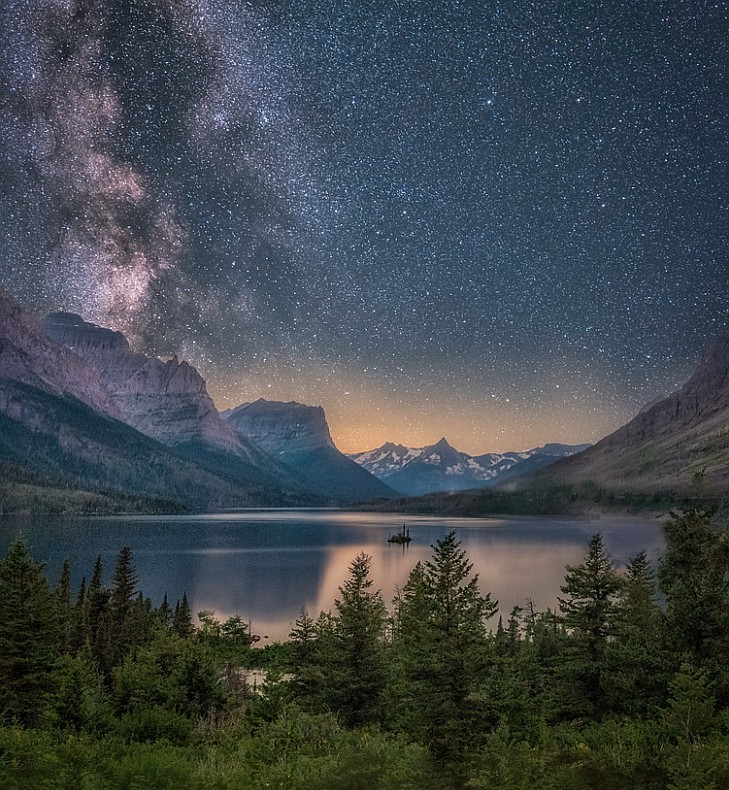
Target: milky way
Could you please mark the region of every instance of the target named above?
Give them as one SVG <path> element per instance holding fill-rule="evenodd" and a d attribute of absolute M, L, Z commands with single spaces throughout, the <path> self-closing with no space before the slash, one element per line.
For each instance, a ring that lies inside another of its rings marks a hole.
<path fill-rule="evenodd" d="M 3 4 L 0 111 L 2 163 L 0 283 L 34 312 L 65 308 L 126 332 L 139 348 L 161 355 L 178 352 L 200 367 L 221 407 L 261 396 L 323 404 L 343 449 L 366 449 L 387 439 L 420 445 L 445 435 L 463 450 L 519 449 L 549 440 L 595 440 L 630 417 L 643 403 L 680 385 L 705 346 L 729 324 L 729 13 L 726 2 L 356 2 L 352 0 L 246 3 L 197 0 L 28 0 Z"/>

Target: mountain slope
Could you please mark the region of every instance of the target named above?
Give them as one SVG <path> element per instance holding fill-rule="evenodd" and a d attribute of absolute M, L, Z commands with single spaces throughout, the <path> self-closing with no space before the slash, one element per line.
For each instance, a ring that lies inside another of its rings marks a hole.
<path fill-rule="evenodd" d="M 52 341 L 34 317 L 27 313 L 0 288 L 0 378 L 21 382 L 58 395 L 70 395 L 98 410 L 114 416 L 119 415 L 98 375 L 91 369 L 74 353 Z"/>
<path fill-rule="evenodd" d="M 40 486 L 108 492 L 125 497 L 139 497 L 177 503 L 193 509 L 240 506 L 312 503 L 300 495 L 300 488 L 271 487 L 250 479 L 233 479 L 235 475 L 214 474 L 118 419 L 121 411 L 108 392 L 97 370 L 73 351 L 53 341 L 37 321 L 5 294 L 0 291 L 0 466 L 0 507 L 8 506 L 2 495 L 13 485 Z"/>
<path fill-rule="evenodd" d="M 235 482 L 288 490 L 304 493 L 307 485 L 258 447 L 237 434 L 219 415 L 208 393 L 205 381 L 195 368 L 175 356 L 166 361 L 134 352 L 123 334 L 85 321 L 78 315 L 61 312 L 51 314 L 42 320 L 42 325 L 52 339 L 71 350 L 97 374 L 111 401 L 113 410 L 125 422 L 144 434 L 161 442 L 209 471 Z"/>
<path fill-rule="evenodd" d="M 592 446 L 588 444 L 570 445 L 559 443 L 550 443 L 518 454 L 518 459 L 514 464 L 508 465 L 504 464 L 500 466 L 498 473 L 494 478 L 493 485 L 498 486 L 511 479 L 535 472 L 551 465 L 562 459 L 576 455 Z M 484 456 L 479 456 L 476 460 L 481 460 Z"/>
<path fill-rule="evenodd" d="M 260 399 L 254 403 L 244 404 L 227 413 L 227 421 L 241 436 L 250 440 L 290 468 L 314 490 L 345 501 L 394 497 L 397 493 L 341 453 L 333 444 L 323 409 L 293 402 L 283 403 Z"/>
<path fill-rule="evenodd" d="M 547 470 L 523 481 L 521 485 L 569 484 L 592 481 L 606 488 L 645 491 L 657 490 L 680 494 L 689 493 L 696 475 L 702 476 L 707 487 L 714 492 L 726 491 L 729 480 L 729 336 L 715 343 L 706 353 L 692 376 L 681 389 L 665 398 L 646 407 L 631 421 L 578 456 L 559 461 Z"/>
<path fill-rule="evenodd" d="M 78 315 L 60 312 L 49 315 L 40 322 L 50 337 L 73 352 L 95 370 L 110 396 L 117 412 L 125 422 L 145 434 L 167 445 L 175 445 L 200 440 L 228 449 L 238 448 L 239 443 L 234 433 L 220 418 L 207 390 L 205 382 L 196 369 L 184 361 L 180 363 L 176 356 L 166 361 L 134 352 L 123 334 L 85 321 Z"/>
<path fill-rule="evenodd" d="M 391 443 L 387 443 L 373 451 L 350 455 L 352 459 L 393 488 L 407 495 L 414 496 L 440 491 L 458 491 L 491 486 L 511 475 L 516 474 L 527 465 L 532 469 L 540 468 L 565 455 L 580 451 L 589 445 L 570 446 L 553 444 L 523 452 L 494 453 L 472 456 L 456 450 L 443 437 L 438 443 L 422 448 L 409 448 Z"/>
<path fill-rule="evenodd" d="M 70 395 L 60 395 L 8 379 L 0 379 L 0 458 L 7 471 L 12 469 L 14 479 L 89 491 L 102 491 L 180 504 L 189 509 L 203 510 L 236 506 L 240 507 L 282 502 L 284 498 L 259 487 L 236 485 L 213 475 L 121 422 L 93 409 Z"/>

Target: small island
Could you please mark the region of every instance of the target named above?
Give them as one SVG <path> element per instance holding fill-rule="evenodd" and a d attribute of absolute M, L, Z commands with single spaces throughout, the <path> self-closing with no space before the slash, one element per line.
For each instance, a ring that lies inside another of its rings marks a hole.
<path fill-rule="evenodd" d="M 409 527 L 407 530 L 405 523 L 403 523 L 401 531 L 397 533 L 390 535 L 387 540 L 388 543 L 403 544 L 409 544 L 412 540 L 409 531 Z"/>

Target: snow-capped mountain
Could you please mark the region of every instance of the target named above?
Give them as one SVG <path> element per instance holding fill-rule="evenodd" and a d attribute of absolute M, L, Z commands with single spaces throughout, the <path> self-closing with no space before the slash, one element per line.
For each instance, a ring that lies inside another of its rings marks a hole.
<path fill-rule="evenodd" d="M 421 448 L 411 448 L 388 442 L 373 451 L 348 455 L 349 457 L 396 490 L 409 495 L 418 495 L 439 491 L 457 491 L 491 486 L 508 477 L 545 466 L 558 459 L 586 449 L 589 445 L 572 445 L 551 444 L 521 452 L 489 453 L 477 456 L 471 456 L 452 447 L 443 437 L 437 443 Z"/>

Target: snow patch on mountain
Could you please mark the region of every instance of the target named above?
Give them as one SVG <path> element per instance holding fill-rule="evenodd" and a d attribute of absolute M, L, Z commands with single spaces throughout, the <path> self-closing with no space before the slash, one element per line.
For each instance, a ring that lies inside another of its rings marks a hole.
<path fill-rule="evenodd" d="M 438 491 L 451 491 L 490 486 L 507 477 L 520 472 L 520 465 L 533 469 L 584 449 L 590 445 L 571 445 L 550 444 L 525 451 L 498 453 L 488 453 L 477 456 L 471 456 L 452 447 L 444 437 L 436 443 L 422 448 L 412 448 L 390 442 L 368 452 L 352 454 L 348 456 L 384 482 L 403 493 L 417 495 Z"/>

